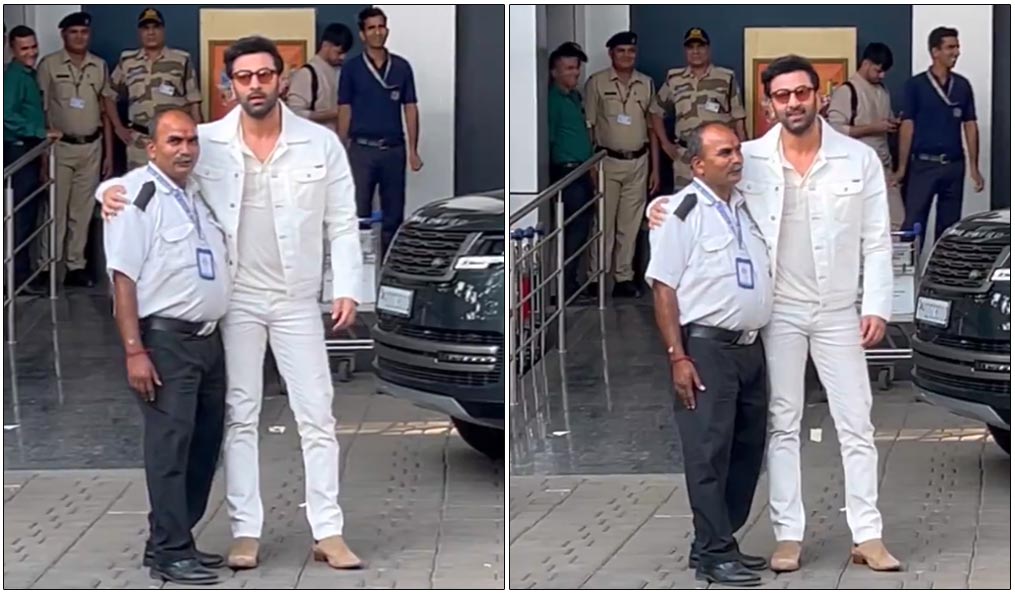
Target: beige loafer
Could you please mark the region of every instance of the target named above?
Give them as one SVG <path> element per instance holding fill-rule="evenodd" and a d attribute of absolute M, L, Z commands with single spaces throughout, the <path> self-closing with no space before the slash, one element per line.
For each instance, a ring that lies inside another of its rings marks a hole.
<path fill-rule="evenodd" d="M 853 547 L 851 553 L 852 560 L 854 564 L 866 565 L 873 570 L 891 572 L 901 570 L 901 562 L 893 556 L 891 554 L 884 545 L 881 539 L 871 539 Z"/>
<path fill-rule="evenodd" d="M 799 570 L 802 547 L 800 542 L 794 541 L 779 541 L 772 555 L 770 562 L 770 569 L 775 572 L 793 572 Z"/>
<path fill-rule="evenodd" d="M 330 567 L 341 570 L 350 570 L 361 569 L 365 567 L 365 563 L 348 547 L 342 536 L 337 535 L 320 540 L 313 545 L 313 556 L 315 561 L 322 562 L 326 562 Z"/>
<path fill-rule="evenodd" d="M 228 553 L 227 560 L 227 566 L 235 570 L 252 569 L 258 567 L 259 542 L 256 538 L 246 537 L 241 537 L 233 540 Z"/>

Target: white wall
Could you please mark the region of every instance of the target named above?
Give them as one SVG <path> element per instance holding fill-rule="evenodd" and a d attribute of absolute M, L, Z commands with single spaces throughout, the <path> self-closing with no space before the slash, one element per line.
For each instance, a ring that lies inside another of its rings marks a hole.
<path fill-rule="evenodd" d="M 431 201 L 452 196 L 454 189 L 454 126 L 456 27 L 456 14 L 454 5 L 379 5 L 388 17 L 390 35 L 387 46 L 389 50 L 406 58 L 413 67 L 416 88 L 419 101 L 420 122 L 419 154 L 425 165 L 420 172 L 407 171 L 407 195 L 406 214 Z"/>
<path fill-rule="evenodd" d="M 603 5 L 579 5 L 576 15 L 576 23 L 582 44 L 588 55 L 589 60 L 586 70 L 586 75 L 610 67 L 610 60 L 605 45 L 608 39 L 618 32 L 629 30 L 630 26 L 630 5 Z"/>
<path fill-rule="evenodd" d="M 33 28 L 36 32 L 39 45 L 39 58 L 63 48 L 63 44 L 58 25 L 64 16 L 81 11 L 81 5 L 30 5 L 25 7 L 27 25 Z"/>
<path fill-rule="evenodd" d="M 968 78 L 973 89 L 980 134 L 979 168 L 985 180 L 985 190 L 975 194 L 967 175 L 964 191 L 963 215 L 989 210 L 991 179 L 990 175 L 992 92 L 992 46 L 993 30 L 992 5 L 915 5 L 913 9 L 912 38 L 913 74 L 919 74 L 927 70 L 931 62 L 927 44 L 929 32 L 940 25 L 958 29 L 961 55 L 954 71 Z M 929 223 L 933 230 L 933 217 Z"/>

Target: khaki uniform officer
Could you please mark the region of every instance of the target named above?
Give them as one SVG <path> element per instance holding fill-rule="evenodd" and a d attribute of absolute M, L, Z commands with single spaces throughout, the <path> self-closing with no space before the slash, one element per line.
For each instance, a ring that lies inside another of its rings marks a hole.
<path fill-rule="evenodd" d="M 156 112 L 171 108 L 184 108 L 197 122 L 201 120 L 200 108 L 201 96 L 191 57 L 186 51 L 165 47 L 165 22 L 160 11 L 148 7 L 139 15 L 138 24 L 142 47 L 124 51 L 111 75 L 111 86 L 106 96 L 109 101 L 108 110 L 117 134 L 127 146 L 128 170 L 147 163 L 146 147 L 148 140 L 148 126 Z M 128 100 L 128 123 L 124 124 L 120 119 L 115 105 L 122 97 Z"/>
<path fill-rule="evenodd" d="M 744 123 L 746 115 L 738 86 L 733 71 L 711 64 L 709 35 L 702 29 L 693 27 L 685 34 L 684 43 L 687 66 L 668 70 L 664 85 L 659 88 L 658 100 L 662 107 L 675 112 L 674 141 L 669 140 L 660 115 L 653 124 L 661 145 L 674 162 L 674 190 L 679 190 L 691 182 L 692 176 L 686 138 L 687 134 L 702 124 L 710 122 L 721 122 L 733 127 L 742 141 L 746 138 Z"/>
<path fill-rule="evenodd" d="M 650 130 L 650 111 L 662 114 L 662 110 L 655 102 L 654 83 L 651 78 L 635 69 L 637 35 L 628 31 L 615 34 L 607 42 L 613 66 L 592 75 L 586 83 L 584 97 L 586 117 L 597 146 L 608 153 L 604 161 L 605 187 L 605 211 L 606 271 L 613 270 L 615 283 L 613 294 L 618 297 L 635 297 L 641 293 L 634 281 L 633 262 L 637 237 L 643 217 L 647 186 L 651 171 L 652 182 L 648 184 L 653 192 L 658 186 L 658 173 L 653 171 L 659 145 Z"/>
<path fill-rule="evenodd" d="M 55 221 L 58 258 L 65 258 L 67 272 L 64 283 L 73 286 L 90 286 L 94 283 L 86 274 L 85 249 L 94 208 L 93 196 L 100 179 L 100 167 L 108 173 L 111 167 L 111 156 L 107 150 L 104 161 L 102 144 L 104 125 L 102 95 L 108 90 L 109 78 L 106 62 L 87 50 L 90 31 L 90 16 L 82 11 L 65 16 L 58 24 L 64 40 L 64 48 L 43 58 L 38 67 L 38 79 L 50 128 L 58 130 L 63 134 L 55 146 L 56 169 L 56 206 Z M 43 233 L 41 255 L 49 254 L 49 235 Z M 107 147 L 111 147 L 112 140 L 107 138 Z"/>

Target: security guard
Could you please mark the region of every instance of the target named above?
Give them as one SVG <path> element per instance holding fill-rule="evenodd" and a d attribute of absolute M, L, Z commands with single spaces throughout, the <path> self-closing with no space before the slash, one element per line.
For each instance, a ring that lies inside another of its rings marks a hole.
<path fill-rule="evenodd" d="M 404 217 L 406 177 L 406 162 L 415 173 L 424 166 L 418 153 L 419 115 L 413 70 L 406 59 L 387 50 L 385 46 L 389 33 L 386 14 L 378 7 L 369 7 L 360 12 L 358 19 L 360 40 L 364 43 L 364 51 L 347 62 L 340 73 L 338 91 L 339 116 L 338 134 L 348 148 L 348 156 L 356 187 L 357 211 L 362 224 L 371 217 L 375 189 L 379 190 L 382 214 L 382 256 L 387 250 Z M 403 113 L 405 118 L 404 133 L 402 123 Z"/>
<path fill-rule="evenodd" d="M 59 23 L 65 49 L 47 55 L 40 62 L 37 76 L 50 126 L 63 133 L 55 148 L 56 166 L 56 211 L 55 215 L 57 254 L 65 260 L 67 272 L 63 282 L 69 286 L 93 286 L 94 282 L 86 272 L 85 250 L 95 205 L 93 196 L 102 174 L 109 175 L 112 170 L 112 129 L 108 120 L 103 115 L 103 94 L 108 91 L 109 77 L 106 62 L 88 50 L 90 38 L 90 16 L 82 11 L 65 16 Z M 49 235 L 43 234 L 41 254 L 48 254 Z"/>
<path fill-rule="evenodd" d="M 666 111 L 674 110 L 676 118 L 674 129 L 675 140 L 671 141 L 665 130 L 662 114 L 653 116 L 653 126 L 661 146 L 674 163 L 674 189 L 678 190 L 690 183 L 692 175 L 685 137 L 689 131 L 706 122 L 721 122 L 733 127 L 742 141 L 746 139 L 744 120 L 746 116 L 738 85 L 732 70 L 712 65 L 710 51 L 710 38 L 703 29 L 695 27 L 688 30 L 683 38 L 687 65 L 683 68 L 675 68 L 668 71 L 665 84 L 658 90 L 658 101 Z"/>
<path fill-rule="evenodd" d="M 145 8 L 138 17 L 139 36 L 142 48 L 123 51 L 111 75 L 111 85 L 106 93 L 107 109 L 117 136 L 126 144 L 128 170 L 147 163 L 146 153 L 148 126 L 158 111 L 170 108 L 186 108 L 197 123 L 201 121 L 201 96 L 191 56 L 186 51 L 165 47 L 165 22 L 161 12 L 153 8 Z M 127 99 L 128 124 L 123 124 L 115 103 L 123 98 Z"/>
<path fill-rule="evenodd" d="M 642 294 L 634 279 L 633 261 L 646 199 L 646 182 L 650 193 L 654 193 L 660 184 L 655 165 L 658 161 L 658 141 L 650 130 L 650 113 L 663 113 L 655 101 L 654 83 L 650 77 L 636 70 L 637 35 L 629 31 L 614 34 L 606 43 L 613 66 L 591 75 L 585 85 L 584 102 L 586 117 L 597 146 L 608 153 L 603 163 L 605 178 L 605 210 L 606 270 L 614 272 L 615 285 L 613 291 L 614 297 L 636 297 Z"/>
<path fill-rule="evenodd" d="M 671 214 L 663 226 L 650 232 L 652 255 L 645 278 L 652 281 L 657 324 L 668 349 L 672 377 L 679 399 L 676 415 L 683 451 L 688 494 L 694 518 L 695 538 L 689 558 L 699 580 L 740 586 L 760 584 L 760 576 L 752 571 L 766 568 L 766 559 L 741 553 L 733 536 L 747 521 L 764 454 L 768 408 L 768 383 L 764 351 L 758 331 L 769 322 L 773 304 L 773 286 L 766 243 L 735 184 L 741 179 L 743 163 L 738 136 L 722 123 L 706 123 L 686 134 L 694 179 L 665 204 Z"/>
<path fill-rule="evenodd" d="M 189 176 L 199 155 L 197 129 L 192 117 L 178 109 L 158 113 L 152 121 L 148 153 L 150 164 L 127 173 L 121 180 L 133 202 L 121 214 L 105 223 L 105 249 L 108 269 L 114 288 L 116 320 L 124 346 L 129 384 L 139 395 L 144 424 L 144 459 L 150 506 L 148 539 L 143 564 L 150 567 L 152 577 L 183 584 L 214 584 L 220 576 L 210 569 L 224 566 L 223 556 L 197 551 L 191 531 L 205 511 L 220 451 L 224 428 L 226 377 L 223 344 L 216 324 L 226 313 L 231 283 L 228 270 L 226 237 Z"/>

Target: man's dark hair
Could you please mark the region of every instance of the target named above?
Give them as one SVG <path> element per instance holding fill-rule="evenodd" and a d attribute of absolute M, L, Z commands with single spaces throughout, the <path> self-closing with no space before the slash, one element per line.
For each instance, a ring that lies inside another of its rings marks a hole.
<path fill-rule="evenodd" d="M 861 62 L 866 60 L 878 66 L 884 71 L 890 70 L 893 65 L 893 55 L 890 49 L 886 44 L 879 42 L 874 42 L 867 45 L 864 50 L 862 55 Z"/>
<path fill-rule="evenodd" d="M 8 42 L 13 49 L 16 39 L 36 36 L 34 30 L 27 26 L 23 25 L 18 25 L 13 27 L 8 34 Z"/>
<path fill-rule="evenodd" d="M 943 43 L 945 38 L 952 37 L 958 38 L 958 29 L 947 27 L 937 27 L 929 33 L 928 42 L 928 47 L 929 51 L 940 48 Z"/>
<path fill-rule="evenodd" d="M 365 24 L 368 19 L 374 17 L 384 17 L 385 27 L 387 23 L 387 16 L 381 9 L 375 6 L 371 6 L 361 11 L 358 16 L 358 25 L 360 31 L 365 31 Z"/>
<path fill-rule="evenodd" d="M 325 28 L 318 49 L 319 52 L 325 41 L 337 47 L 341 48 L 343 52 L 347 52 L 352 48 L 353 40 L 353 35 L 350 29 L 345 25 L 341 23 L 331 23 Z"/>
<path fill-rule="evenodd" d="M 574 42 L 566 42 L 553 51 L 550 55 L 549 60 L 549 69 L 553 70 L 559 61 L 564 58 L 577 58 L 581 64 L 587 61 L 587 56 L 578 44 Z"/>
<path fill-rule="evenodd" d="M 167 114 L 174 113 L 184 116 L 188 119 L 193 120 L 193 116 L 187 111 L 181 108 L 175 107 L 165 109 L 157 110 L 154 116 L 148 125 L 148 135 L 150 139 L 154 141 L 156 138 L 158 127 L 161 121 Z"/>
<path fill-rule="evenodd" d="M 284 68 L 284 63 L 280 53 L 275 43 L 267 38 L 260 36 L 250 36 L 238 40 L 231 45 L 224 53 L 225 70 L 227 76 L 231 79 L 233 75 L 233 64 L 239 57 L 247 55 L 262 53 L 266 53 L 271 55 L 273 59 L 276 71 L 281 74 Z"/>
<path fill-rule="evenodd" d="M 771 84 L 774 79 L 779 76 L 795 72 L 804 72 L 808 74 L 813 87 L 816 91 L 819 88 L 820 80 L 817 72 L 809 60 L 800 56 L 794 55 L 789 55 L 778 58 L 771 63 L 762 74 L 762 81 L 765 96 L 771 98 Z"/>
<path fill-rule="evenodd" d="M 713 127 L 721 127 L 728 130 L 733 131 L 731 127 L 725 123 L 721 122 L 707 122 L 697 126 L 689 132 L 685 138 L 687 143 L 687 151 L 690 158 L 692 159 L 696 157 L 703 158 L 703 138 L 705 131 Z"/>

